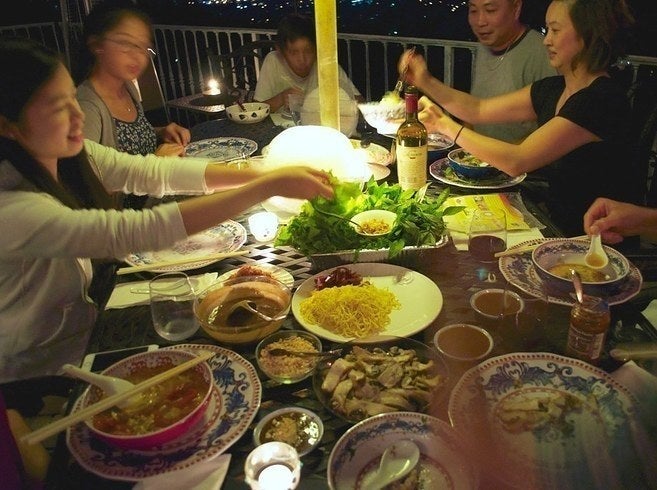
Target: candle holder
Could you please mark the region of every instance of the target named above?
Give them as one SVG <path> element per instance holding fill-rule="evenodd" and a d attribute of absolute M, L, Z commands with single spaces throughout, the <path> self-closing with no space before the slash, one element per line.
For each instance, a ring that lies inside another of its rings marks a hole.
<path fill-rule="evenodd" d="M 283 442 L 268 442 L 257 447 L 246 457 L 244 468 L 245 480 L 252 490 L 294 490 L 299 483 L 301 463 L 297 452 L 295 448 Z"/>
<path fill-rule="evenodd" d="M 255 239 L 260 242 L 272 241 L 275 238 L 278 227 L 278 217 L 273 212 L 262 211 L 264 212 L 259 212 L 252 215 L 248 218 L 248 222 L 250 230 Z"/>

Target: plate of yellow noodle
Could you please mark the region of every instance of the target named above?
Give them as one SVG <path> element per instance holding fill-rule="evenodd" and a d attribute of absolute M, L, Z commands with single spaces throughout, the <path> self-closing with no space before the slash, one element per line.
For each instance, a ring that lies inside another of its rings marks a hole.
<path fill-rule="evenodd" d="M 383 263 L 356 263 L 344 266 L 364 279 L 360 285 L 347 285 L 321 289 L 316 288 L 316 278 L 329 275 L 334 269 L 328 269 L 318 273 L 304 281 L 295 292 L 292 301 L 292 311 L 296 319 L 305 329 L 326 340 L 337 342 L 343 342 L 378 335 L 408 337 L 426 328 L 440 313 L 443 303 L 442 293 L 436 284 L 429 278 L 419 273 L 400 266 Z"/>

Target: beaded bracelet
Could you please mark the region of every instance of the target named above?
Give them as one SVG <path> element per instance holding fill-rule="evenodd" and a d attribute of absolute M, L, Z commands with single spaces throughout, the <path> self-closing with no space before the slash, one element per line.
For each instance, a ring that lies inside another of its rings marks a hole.
<path fill-rule="evenodd" d="M 457 140 L 461 133 L 464 128 L 464 127 L 462 124 L 456 135 L 454 139 L 454 143 L 456 144 L 457 142 Z"/>

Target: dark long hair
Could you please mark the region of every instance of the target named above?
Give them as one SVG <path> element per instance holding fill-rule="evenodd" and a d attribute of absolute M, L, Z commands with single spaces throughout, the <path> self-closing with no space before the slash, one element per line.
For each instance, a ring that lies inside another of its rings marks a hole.
<path fill-rule="evenodd" d="M 92 208 L 110 209 L 115 207 L 112 199 L 96 175 L 84 150 L 72 157 L 60 159 L 58 163 L 58 181 L 31 155 L 14 140 L 0 136 L 0 161 L 8 160 L 20 174 L 38 190 L 50 194 L 73 209 Z M 0 42 L 0 66 L 12 68 L 0 70 L 0 115 L 12 122 L 18 122 L 35 93 L 49 81 L 63 64 L 58 54 L 33 40 L 22 38 L 2 38 Z"/>
<path fill-rule="evenodd" d="M 152 20 L 146 12 L 137 7 L 133 0 L 107 0 L 96 3 L 83 22 L 83 38 L 79 46 L 78 56 L 73 61 L 72 74 L 74 81 L 78 85 L 89 76 L 95 62 L 95 56 L 93 52 L 92 41 L 101 39 L 118 25 L 126 18 L 135 18 L 140 20 L 152 30 Z"/>
<path fill-rule="evenodd" d="M 573 61 L 575 67 L 581 61 L 591 72 L 606 71 L 623 55 L 632 35 L 631 28 L 634 23 L 634 19 L 625 0 L 566 0 L 570 7 L 569 13 L 575 29 L 583 40 L 584 48 Z"/>

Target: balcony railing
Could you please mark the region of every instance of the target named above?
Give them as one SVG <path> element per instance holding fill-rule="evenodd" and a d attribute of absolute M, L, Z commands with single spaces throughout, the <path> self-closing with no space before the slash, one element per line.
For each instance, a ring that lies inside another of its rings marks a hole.
<path fill-rule="evenodd" d="M 341 65 L 367 100 L 377 100 L 394 85 L 397 78 L 396 62 L 406 46 L 413 45 L 426 57 L 431 72 L 437 75 L 449 85 L 464 90 L 469 90 L 473 71 L 473 65 L 477 43 L 473 42 L 436 39 L 350 34 L 338 33 L 338 56 Z M 275 31 L 254 29 L 250 30 L 214 27 L 155 25 L 155 45 L 157 53 L 155 64 L 166 101 L 201 92 L 210 78 L 216 78 L 218 68 L 213 60 L 219 55 L 224 55 L 249 42 L 273 38 Z M 5 27 L 0 27 L 0 34 L 11 34 L 32 37 L 54 47 L 70 59 L 71 53 L 75 54 L 79 40 L 79 25 L 71 24 L 44 23 Z M 643 77 L 654 78 L 657 71 L 657 58 L 640 56 L 628 56 L 623 63 L 624 78 L 631 82 Z M 223 80 L 228 85 L 235 85 L 238 74 L 233 73 L 233 80 Z M 256 59 L 250 70 L 258 75 L 259 64 Z M 248 86 L 244 87 L 253 90 L 255 86 Z"/>

